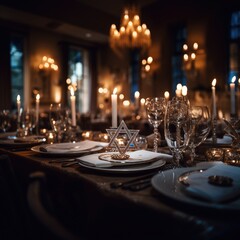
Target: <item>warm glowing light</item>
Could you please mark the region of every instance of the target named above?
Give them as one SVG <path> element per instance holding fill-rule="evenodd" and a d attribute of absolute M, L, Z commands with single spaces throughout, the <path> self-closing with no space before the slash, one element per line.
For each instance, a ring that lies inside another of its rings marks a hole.
<path fill-rule="evenodd" d="M 194 53 L 191 54 L 191 59 L 194 60 L 196 59 L 196 54 Z"/>
<path fill-rule="evenodd" d="M 193 49 L 196 50 L 198 49 L 198 43 L 195 42 L 193 45 Z"/>
<path fill-rule="evenodd" d="M 71 96 L 74 96 L 74 88 L 72 87 L 71 86 L 70 91 Z"/>
<path fill-rule="evenodd" d="M 212 86 L 215 87 L 217 82 L 216 78 L 214 78 L 212 82 Z"/>
<path fill-rule="evenodd" d="M 123 100 L 124 98 L 124 94 L 120 94 L 119 97 L 120 100 Z"/>
<path fill-rule="evenodd" d="M 233 76 L 231 82 L 234 83 L 235 83 L 236 79 L 236 76 Z"/>
<path fill-rule="evenodd" d="M 182 84 L 180 83 L 178 83 L 176 87 L 177 90 L 182 90 Z"/>
<path fill-rule="evenodd" d="M 145 65 L 147 62 L 147 60 L 145 59 L 142 60 L 142 65 Z"/>
<path fill-rule="evenodd" d="M 144 105 L 146 100 L 143 98 L 142 97 L 140 101 L 141 105 Z"/>
<path fill-rule="evenodd" d="M 153 59 L 150 55 L 147 59 L 148 64 L 151 64 L 153 61 Z"/>
<path fill-rule="evenodd" d="M 37 94 L 36 96 L 36 100 L 40 100 L 40 94 Z"/>
<path fill-rule="evenodd" d="M 139 98 L 140 96 L 140 92 L 138 91 L 137 90 L 134 94 L 135 98 Z"/>
<path fill-rule="evenodd" d="M 182 94 L 183 96 L 187 96 L 188 89 L 187 86 L 182 86 Z"/>
<path fill-rule="evenodd" d="M 186 44 L 183 45 L 183 50 L 186 51 L 188 50 L 188 45 Z"/>
<path fill-rule="evenodd" d="M 113 91 L 113 94 L 117 94 L 117 88 L 115 87 Z"/>
<path fill-rule="evenodd" d="M 66 82 L 68 85 L 71 84 L 71 80 L 72 79 L 68 78 L 67 77 Z"/>
<path fill-rule="evenodd" d="M 141 21 L 139 15 L 139 10 L 138 8 L 133 6 L 133 7 L 124 10 L 124 11 L 119 29 L 119 32 L 115 24 L 112 24 L 110 28 L 110 46 L 113 48 L 143 48 L 145 49 L 151 46 L 151 34 L 149 29 L 148 29 L 146 24 L 141 25 Z"/>
<path fill-rule="evenodd" d="M 38 67 L 39 67 L 40 71 L 41 70 L 45 69 L 43 68 L 47 69 L 51 68 L 52 69 L 55 71 L 59 70 L 58 69 L 58 66 L 53 62 L 55 62 L 53 58 L 45 56 L 42 57 L 42 62 L 40 63 Z"/>
<path fill-rule="evenodd" d="M 167 99 L 168 100 L 170 96 L 170 93 L 167 91 L 165 91 L 164 94 L 165 99 Z"/>
<path fill-rule="evenodd" d="M 185 54 L 183 55 L 184 61 L 188 61 L 189 57 L 188 58 L 188 54 Z"/>
<path fill-rule="evenodd" d="M 150 65 L 146 64 L 148 65 L 145 65 L 145 71 L 148 72 L 149 72 L 151 68 Z"/>
<path fill-rule="evenodd" d="M 128 100 L 124 100 L 123 102 L 123 106 L 127 107 L 130 106 L 130 101 Z"/>
<path fill-rule="evenodd" d="M 17 95 L 17 100 L 19 103 L 21 99 L 20 95 Z"/>

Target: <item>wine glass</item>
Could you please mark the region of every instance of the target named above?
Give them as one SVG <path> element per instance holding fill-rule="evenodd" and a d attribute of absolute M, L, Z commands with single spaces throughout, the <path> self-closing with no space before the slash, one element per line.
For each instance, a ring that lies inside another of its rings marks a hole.
<path fill-rule="evenodd" d="M 50 114 L 49 119 L 50 117 L 50 123 L 52 128 L 56 135 L 56 142 L 60 142 L 67 141 L 67 132 L 69 121 L 69 111 L 63 108 L 62 107 L 60 103 L 56 104 L 50 104 Z"/>
<path fill-rule="evenodd" d="M 178 167 L 182 158 L 182 154 L 188 145 L 191 130 L 190 125 L 189 110 L 189 106 L 185 101 L 179 100 L 174 98 L 173 100 L 168 102 L 165 116 L 164 121 L 164 133 L 167 144 L 171 151 L 173 155 L 173 160 Z"/>
<path fill-rule="evenodd" d="M 154 152 L 157 152 L 158 148 L 158 143 L 160 132 L 159 134 L 158 128 L 162 121 L 163 121 L 166 109 L 166 104 L 167 102 L 165 98 L 161 97 L 156 97 L 154 98 L 147 98 L 146 101 L 145 105 L 148 119 L 149 123 L 154 126 Z"/>
<path fill-rule="evenodd" d="M 196 156 L 195 150 L 201 143 L 205 141 L 210 131 L 211 127 L 211 119 L 208 108 L 207 106 L 192 106 L 190 110 L 191 124 L 191 132 L 190 136 L 189 145 L 188 146 L 190 150 L 190 154 L 191 162 L 193 162 L 193 161 Z"/>
<path fill-rule="evenodd" d="M 5 109 L 3 110 L 1 110 L 0 113 L 0 128 L 1 132 L 6 133 L 4 132 L 8 132 L 11 127 L 11 120 L 10 111 Z"/>

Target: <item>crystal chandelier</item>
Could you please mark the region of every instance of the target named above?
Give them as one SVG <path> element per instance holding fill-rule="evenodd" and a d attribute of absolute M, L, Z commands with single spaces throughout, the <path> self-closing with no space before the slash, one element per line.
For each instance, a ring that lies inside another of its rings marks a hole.
<path fill-rule="evenodd" d="M 139 11 L 137 7 L 132 6 L 130 7 L 125 9 L 121 20 L 121 24 L 119 30 L 117 30 L 116 24 L 112 24 L 110 30 L 110 45 L 113 49 L 116 48 L 138 48 L 147 49 L 151 44 L 151 35 L 150 31 L 145 23 L 144 22 L 141 26 L 141 21 L 139 15 Z"/>

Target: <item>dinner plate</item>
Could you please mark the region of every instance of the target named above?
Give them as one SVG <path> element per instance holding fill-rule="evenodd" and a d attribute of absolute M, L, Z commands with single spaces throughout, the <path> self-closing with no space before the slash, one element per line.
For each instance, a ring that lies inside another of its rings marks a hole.
<path fill-rule="evenodd" d="M 47 139 L 42 136 L 38 136 L 34 135 L 25 137 L 16 137 L 16 133 L 3 133 L 5 134 L 0 134 L 0 145 L 1 147 L 10 148 L 25 148 L 30 147 L 44 143 L 46 140 Z"/>
<path fill-rule="evenodd" d="M 167 161 L 159 159 L 161 160 L 158 160 L 148 163 L 136 165 L 132 165 L 118 166 L 109 167 L 103 168 L 105 167 L 99 167 L 87 165 L 80 161 L 79 160 L 79 165 L 85 168 L 90 169 L 96 171 L 108 173 L 134 173 L 148 171 L 152 170 L 157 169 L 165 165 L 166 162 Z"/>
<path fill-rule="evenodd" d="M 93 148 L 86 147 L 84 150 L 84 148 L 80 148 L 82 149 L 78 151 L 64 151 L 60 152 L 56 147 L 56 151 L 52 151 L 46 152 L 48 151 L 43 151 L 45 149 L 50 145 L 48 144 L 42 144 L 44 145 L 35 146 L 31 148 L 32 151 L 39 154 L 49 156 L 56 157 L 54 156 L 61 157 L 61 156 L 64 157 L 70 156 L 73 157 L 80 156 L 87 153 L 94 153 L 99 151 L 103 149 L 104 148 L 104 144 L 103 146 L 97 146 Z M 65 145 L 64 143 L 60 143 L 63 148 Z M 66 143 L 66 146 L 69 146 L 69 143 Z M 75 144 L 79 144 L 81 143 L 77 143 Z M 42 148 L 43 150 L 41 150 Z"/>
<path fill-rule="evenodd" d="M 183 175 L 191 172 L 203 170 L 208 168 L 201 166 L 186 168 L 170 169 L 172 170 L 163 171 L 157 174 L 152 178 L 151 183 L 154 189 L 158 192 L 166 197 L 183 204 L 186 206 L 192 205 L 191 206 L 204 208 L 212 210 L 229 211 L 233 212 L 240 211 L 240 197 L 234 200 L 226 203 L 212 203 L 197 199 L 198 198 L 193 198 L 184 193 L 183 189 L 184 185 L 178 181 L 179 177 Z"/>

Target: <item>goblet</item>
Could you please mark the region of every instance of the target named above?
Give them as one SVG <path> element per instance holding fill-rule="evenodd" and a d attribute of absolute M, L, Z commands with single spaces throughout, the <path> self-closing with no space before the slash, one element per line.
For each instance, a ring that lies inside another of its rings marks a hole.
<path fill-rule="evenodd" d="M 163 121 L 166 109 L 166 106 L 167 102 L 165 98 L 161 97 L 157 97 L 153 98 L 147 98 L 145 103 L 146 111 L 149 123 L 154 126 L 154 151 L 157 152 L 158 148 L 158 142 L 160 134 L 158 130 L 158 128 L 162 121 Z"/>
<path fill-rule="evenodd" d="M 211 120 L 210 115 L 208 109 L 208 107 L 204 106 L 192 106 L 190 109 L 190 115 L 191 119 L 190 124 L 191 122 L 191 131 L 189 143 L 190 154 L 191 162 L 193 162 L 193 161 L 196 156 L 195 150 L 201 143 L 205 141 L 210 131 L 211 127 Z"/>
<path fill-rule="evenodd" d="M 171 151 L 173 155 L 173 160 L 176 165 L 179 166 L 182 156 L 183 151 L 185 150 L 188 144 L 190 137 L 190 130 L 191 132 L 190 126 L 189 109 L 189 105 L 184 101 L 176 99 L 171 100 L 173 101 L 168 102 L 165 116 L 164 121 L 164 133 L 167 144 Z"/>

